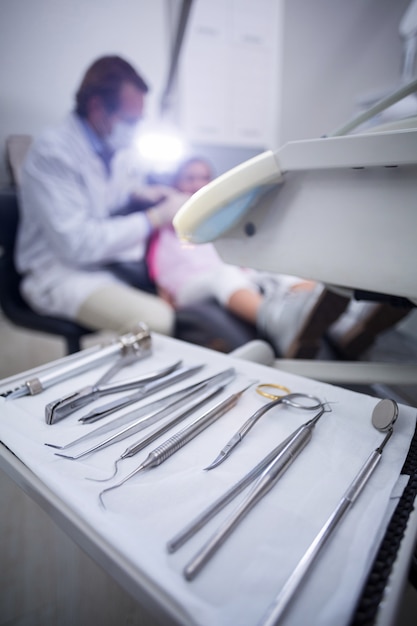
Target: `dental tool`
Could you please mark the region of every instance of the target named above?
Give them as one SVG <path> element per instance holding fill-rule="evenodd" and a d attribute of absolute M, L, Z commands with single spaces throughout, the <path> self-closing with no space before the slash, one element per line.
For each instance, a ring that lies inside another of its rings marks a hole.
<path fill-rule="evenodd" d="M 234 378 L 236 373 L 234 368 L 230 368 L 217 374 L 162 397 L 139 408 L 124 414 L 101 426 L 64 445 L 59 445 L 51 443 L 45 443 L 44 445 L 61 450 L 66 450 L 78 445 L 90 439 L 109 432 L 116 429 L 121 428 L 102 443 L 106 445 L 118 441 L 131 435 L 165 417 L 177 403 L 181 403 L 187 395 L 193 392 L 197 394 L 206 388 L 219 383 L 229 381 Z"/>
<path fill-rule="evenodd" d="M 175 405 L 184 401 L 183 396 L 164 409 L 156 411 L 143 418 L 139 419 L 132 424 L 124 428 L 120 431 L 108 437 L 104 440 L 83 451 L 72 455 L 60 452 L 54 453 L 58 456 L 72 460 L 77 460 L 85 456 L 98 451 L 129 436 L 150 425 L 161 418 Z"/>
<path fill-rule="evenodd" d="M 78 420 L 83 423 L 92 423 L 101 419 L 120 409 L 130 405 L 142 399 L 190 376 L 200 370 L 204 365 L 192 366 L 182 367 L 174 371 L 160 379 L 140 386 L 134 393 L 104 404 L 100 406 Z"/>
<path fill-rule="evenodd" d="M 2 395 L 10 399 L 16 399 L 28 395 L 35 395 L 56 384 L 71 377 L 91 369 L 100 365 L 115 356 L 132 352 L 136 352 L 144 356 L 151 354 L 152 344 L 151 335 L 145 324 L 140 324 L 131 332 L 121 336 L 114 342 L 99 349 L 94 351 L 86 351 L 87 355 L 80 352 L 79 358 L 72 358 L 66 363 L 58 365 L 41 375 L 27 380 L 21 385 L 15 389 L 4 392 Z"/>
<path fill-rule="evenodd" d="M 251 470 L 241 479 L 200 514 L 190 523 L 167 543 L 167 549 L 170 554 L 177 550 L 200 530 L 209 521 L 238 495 L 252 482 L 259 476 L 293 438 L 293 433 L 278 445 Z"/>
<path fill-rule="evenodd" d="M 188 564 L 183 571 L 185 577 L 188 581 L 192 581 L 230 535 L 237 525 L 262 498 L 269 492 L 279 479 L 311 440 L 314 428 L 318 421 L 325 411 L 323 403 L 320 410 L 316 416 L 297 429 L 282 450 L 263 472 L 254 486 L 252 490 L 231 516 L 225 521 Z"/>
<path fill-rule="evenodd" d="M 196 410 L 221 392 L 225 388 L 225 384 L 213 387 L 209 387 L 202 393 L 198 393 L 197 397 L 184 404 L 188 397 L 197 395 L 195 391 L 188 394 L 181 399 L 171 404 L 169 408 L 173 409 L 175 405 L 179 403 L 184 406 L 179 407 L 169 421 L 157 428 L 151 433 L 137 442 L 129 446 L 114 463 L 114 470 L 111 476 L 104 479 L 86 478 L 96 482 L 107 482 L 115 477 L 119 468 L 119 463 L 123 460 L 134 456 L 156 439 L 183 420 Z"/>
<path fill-rule="evenodd" d="M 178 361 L 171 365 L 155 371 L 146 373 L 132 379 L 124 380 L 113 383 L 107 383 L 121 368 L 132 363 L 135 359 L 135 355 L 127 355 L 121 357 L 96 383 L 69 394 L 47 404 L 45 408 L 45 421 L 49 424 L 53 424 L 68 416 L 77 410 L 83 407 L 104 395 L 126 391 L 134 389 L 140 386 L 141 384 L 162 378 L 177 369 L 180 365 L 182 361 Z"/>
<path fill-rule="evenodd" d="M 276 397 L 276 399 L 260 408 L 251 416 L 247 419 L 243 425 L 226 444 L 211 464 L 204 469 L 209 470 L 213 469 L 226 460 L 233 450 L 243 439 L 249 432 L 261 417 L 268 411 L 276 406 L 282 404 L 305 410 L 315 410 L 324 405 L 317 397 L 308 394 L 300 393 L 288 393 L 290 394 Z M 264 386 L 259 384 L 258 389 Z"/>
<path fill-rule="evenodd" d="M 161 419 L 169 412 L 171 412 L 178 404 L 182 405 L 185 399 L 196 395 L 202 388 L 191 391 L 191 392 L 172 402 L 168 406 L 149 414 L 144 418 L 139 419 L 132 424 L 113 434 L 102 441 L 83 451 L 72 455 L 70 454 L 60 452 L 54 453 L 58 456 L 72 460 L 77 460 L 83 457 L 98 451 L 108 446 L 118 442 L 126 438 Z"/>
<path fill-rule="evenodd" d="M 99 495 L 99 500 L 104 508 L 103 494 L 121 486 L 132 477 L 146 469 L 156 467 L 165 461 L 218 419 L 234 407 L 242 395 L 253 383 L 251 383 L 238 392 L 233 394 L 213 407 L 197 418 L 187 426 L 172 436 L 167 440 L 149 453 L 146 459 L 137 468 L 118 483 L 101 491 Z"/>
<path fill-rule="evenodd" d="M 378 402 L 373 411 L 372 418 L 372 425 L 382 432 L 387 432 L 382 442 L 370 455 L 351 483 L 337 506 L 322 527 L 287 581 L 268 609 L 265 616 L 259 626 L 274 626 L 279 623 L 300 585 L 310 569 L 319 553 L 345 515 L 357 499 L 381 460 L 383 450 L 393 433 L 393 425 L 397 419 L 399 410 L 396 401 L 385 399 Z"/>

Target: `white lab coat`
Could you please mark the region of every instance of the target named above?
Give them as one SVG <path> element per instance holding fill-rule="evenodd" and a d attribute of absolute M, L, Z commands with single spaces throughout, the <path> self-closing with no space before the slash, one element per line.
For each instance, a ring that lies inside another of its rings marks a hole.
<path fill-rule="evenodd" d="M 132 171 L 126 154 L 119 153 L 113 160 L 111 177 L 107 176 L 104 164 L 99 156 L 94 152 L 77 116 L 70 114 L 58 128 L 49 130 L 33 143 L 23 167 L 20 195 L 21 219 L 17 242 L 16 263 L 19 271 L 23 274 L 22 293 L 35 310 L 74 319 L 86 298 L 100 287 L 117 280 L 112 274 L 98 268 L 109 262 L 143 259 L 150 226 L 144 214 L 136 213 L 125 216 L 117 216 L 117 210 L 127 203 L 131 189 L 139 182 L 132 178 Z"/>

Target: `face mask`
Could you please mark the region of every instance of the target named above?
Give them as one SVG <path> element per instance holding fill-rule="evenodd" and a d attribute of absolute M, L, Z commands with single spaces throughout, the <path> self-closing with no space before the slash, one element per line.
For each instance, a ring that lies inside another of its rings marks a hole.
<path fill-rule="evenodd" d="M 106 142 L 110 148 L 114 151 L 116 151 L 127 148 L 131 146 L 135 137 L 137 130 L 137 125 L 128 123 L 124 121 L 119 120 L 114 123 L 111 133 L 106 137 Z"/>

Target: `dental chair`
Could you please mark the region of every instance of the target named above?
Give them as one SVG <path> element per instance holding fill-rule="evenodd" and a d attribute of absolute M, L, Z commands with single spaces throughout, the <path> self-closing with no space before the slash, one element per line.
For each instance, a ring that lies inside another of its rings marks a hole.
<path fill-rule="evenodd" d="M 12 188 L 0 191 L 0 305 L 3 313 L 10 322 L 16 326 L 64 339 L 66 353 L 70 354 L 79 351 L 82 347 L 82 338 L 97 332 L 66 319 L 40 314 L 34 311 L 23 298 L 20 292 L 21 277 L 16 269 L 14 261 L 14 252 L 19 216 L 18 200 L 16 191 L 19 185 L 21 165 L 32 140 L 30 135 L 10 135 L 6 141 L 6 150 L 7 162 L 13 184 Z M 223 309 L 213 300 L 209 300 L 182 309 L 177 312 L 174 333 L 177 338 L 223 352 L 229 352 L 257 337 L 255 329 Z"/>
<path fill-rule="evenodd" d="M 81 342 L 83 337 L 94 332 L 77 324 L 64 319 L 39 314 L 32 310 L 22 297 L 19 288 L 21 278 L 14 265 L 14 251 L 16 235 L 18 224 L 18 209 L 16 193 L 12 190 L 0 191 L 0 304 L 3 314 L 16 326 L 30 330 L 44 333 L 62 338 L 65 344 L 65 350 L 68 355 L 81 349 Z"/>
<path fill-rule="evenodd" d="M 97 332 L 65 319 L 37 313 L 29 306 L 20 294 L 20 285 L 21 277 L 16 269 L 14 261 L 14 250 L 18 221 L 18 206 L 16 192 L 12 190 L 0 191 L 0 306 L 3 313 L 10 322 L 16 326 L 58 337 L 63 339 L 66 353 L 70 354 L 81 350 L 83 338 Z M 225 311 L 214 301 L 209 300 L 180 310 L 176 317 L 175 336 L 183 340 L 223 352 L 229 352 L 255 338 L 256 334 L 254 328 Z"/>

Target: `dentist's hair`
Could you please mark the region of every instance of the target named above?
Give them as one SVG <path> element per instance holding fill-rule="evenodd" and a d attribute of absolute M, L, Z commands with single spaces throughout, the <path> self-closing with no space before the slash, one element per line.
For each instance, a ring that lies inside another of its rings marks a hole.
<path fill-rule="evenodd" d="M 121 86 L 125 83 L 131 83 L 145 94 L 150 90 L 147 84 L 130 63 L 118 56 L 106 56 L 98 59 L 88 68 L 84 76 L 76 94 L 76 105 L 75 110 L 78 115 L 83 118 L 87 117 L 89 100 L 94 97 L 100 97 L 106 110 L 111 113 L 117 110 L 119 105 L 119 97 Z"/>

